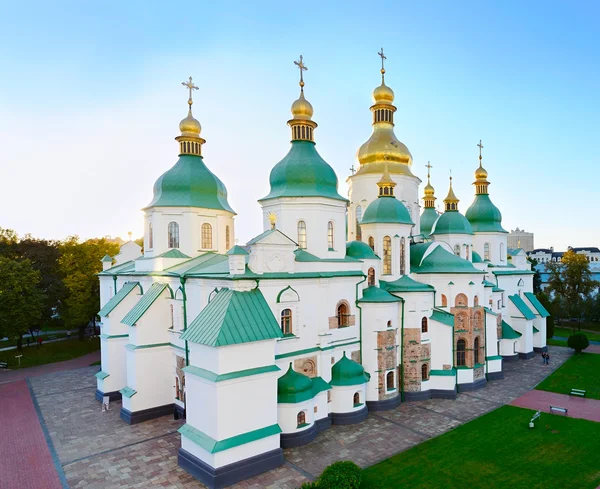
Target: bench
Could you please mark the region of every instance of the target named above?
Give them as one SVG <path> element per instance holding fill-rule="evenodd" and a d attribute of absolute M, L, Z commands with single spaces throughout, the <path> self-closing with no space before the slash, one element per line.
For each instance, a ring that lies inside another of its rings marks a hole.
<path fill-rule="evenodd" d="M 586 397 L 586 390 L 572 388 L 570 394 L 572 396 Z"/>
<path fill-rule="evenodd" d="M 0 368 L 7 368 L 7 363 L 5 362 L 0 362 Z"/>
<path fill-rule="evenodd" d="M 568 409 L 566 408 L 555 406 L 549 405 L 550 413 L 556 412 L 559 413 L 563 413 L 567 417 Z"/>

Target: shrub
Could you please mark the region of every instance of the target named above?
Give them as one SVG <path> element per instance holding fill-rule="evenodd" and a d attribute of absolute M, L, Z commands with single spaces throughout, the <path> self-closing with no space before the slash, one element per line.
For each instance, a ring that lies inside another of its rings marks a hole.
<path fill-rule="evenodd" d="M 304 482 L 300 487 L 300 489 L 317 489 L 317 485 L 316 482 Z"/>
<path fill-rule="evenodd" d="M 332 464 L 325 469 L 318 479 L 316 487 L 319 489 L 359 489 L 362 478 L 362 470 L 354 462 L 348 461 L 340 461 Z"/>
<path fill-rule="evenodd" d="M 553 337 L 555 332 L 554 320 L 552 316 L 550 316 L 546 318 L 546 338 L 549 339 Z"/>
<path fill-rule="evenodd" d="M 568 347 L 572 348 L 578 353 L 585 349 L 589 346 L 589 341 L 586 335 L 580 331 L 569 336 L 567 343 Z"/>

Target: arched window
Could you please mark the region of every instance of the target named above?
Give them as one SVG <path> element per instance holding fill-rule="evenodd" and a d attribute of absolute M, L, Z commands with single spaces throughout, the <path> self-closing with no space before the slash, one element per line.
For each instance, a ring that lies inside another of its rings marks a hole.
<path fill-rule="evenodd" d="M 392 322 L 393 321 L 389 320 L 387 322 L 387 327 L 390 328 L 392 327 Z"/>
<path fill-rule="evenodd" d="M 370 267 L 368 271 L 368 285 L 370 286 L 374 286 L 375 284 L 375 271 L 373 267 Z"/>
<path fill-rule="evenodd" d="M 423 317 L 421 323 L 421 327 L 422 333 L 424 333 L 428 332 L 428 321 L 427 317 Z"/>
<path fill-rule="evenodd" d="M 202 240 L 201 247 L 203 249 L 212 249 L 212 226 L 208 223 L 203 223 L 201 229 Z"/>
<path fill-rule="evenodd" d="M 356 218 L 356 240 L 361 240 L 362 238 L 362 234 L 361 230 L 360 223 L 362 219 L 362 208 L 359 204 L 356 208 L 355 212 Z"/>
<path fill-rule="evenodd" d="M 328 224 L 327 230 L 328 244 L 328 249 L 333 251 L 334 247 L 334 226 L 332 221 L 329 221 Z"/>
<path fill-rule="evenodd" d="M 474 364 L 478 364 L 479 362 L 479 337 L 476 337 L 474 341 L 474 355 L 473 360 L 474 358 Z"/>
<path fill-rule="evenodd" d="M 304 411 L 302 411 L 297 414 L 297 426 L 298 428 L 304 426 L 306 423 L 306 415 Z"/>
<path fill-rule="evenodd" d="M 405 239 L 403 236 L 400 241 L 400 273 L 401 275 L 405 275 L 406 251 Z"/>
<path fill-rule="evenodd" d="M 446 295 L 442 294 L 441 297 L 441 306 L 443 307 L 447 307 L 447 299 Z"/>
<path fill-rule="evenodd" d="M 374 239 L 371 235 L 368 239 L 368 244 L 370 248 L 374 251 L 375 243 L 374 244 Z"/>
<path fill-rule="evenodd" d="M 457 343 L 456 352 L 456 365 L 459 366 L 465 366 L 466 364 L 466 343 L 464 339 L 459 339 Z"/>
<path fill-rule="evenodd" d="M 153 227 L 152 223 L 149 223 L 148 226 L 148 248 L 151 249 L 153 248 Z"/>
<path fill-rule="evenodd" d="M 391 390 L 395 389 L 394 373 L 395 372 L 391 371 L 386 374 L 386 386 L 387 390 Z"/>
<path fill-rule="evenodd" d="M 389 275 L 392 273 L 391 244 L 391 239 L 388 235 L 383 238 L 383 275 Z"/>
<path fill-rule="evenodd" d="M 226 250 L 229 250 L 230 248 L 230 231 L 229 226 L 226 226 L 225 231 L 225 235 L 226 247 L 225 245 Z"/>
<path fill-rule="evenodd" d="M 460 256 L 460 244 L 459 246 L 458 244 L 454 246 L 454 253 L 456 256 Z"/>
<path fill-rule="evenodd" d="M 467 244 L 466 249 L 466 259 L 469 260 L 470 260 L 470 248 Z"/>
<path fill-rule="evenodd" d="M 175 320 L 174 315 L 174 308 L 173 304 L 170 304 L 170 314 L 171 324 L 169 328 L 170 329 L 174 329 Z"/>
<path fill-rule="evenodd" d="M 282 310 L 281 315 L 281 328 L 284 335 L 288 335 L 292 334 L 292 312 L 290 308 Z"/>
<path fill-rule="evenodd" d="M 486 242 L 484 245 L 484 260 L 490 260 L 490 244 Z"/>
<path fill-rule="evenodd" d="M 304 221 L 298 221 L 298 245 L 300 249 L 306 249 L 307 245 L 307 240 L 306 225 Z"/>
<path fill-rule="evenodd" d="M 428 380 L 429 376 L 428 366 L 427 364 L 423 364 L 421 368 L 421 371 L 422 381 L 424 381 Z"/>
<path fill-rule="evenodd" d="M 463 307 L 468 306 L 468 299 L 466 295 L 462 293 L 461 293 L 456 296 L 455 301 L 455 307 Z"/>
<path fill-rule="evenodd" d="M 500 243 L 500 261 L 505 261 L 506 257 L 504 248 L 504 244 L 502 243 Z"/>
<path fill-rule="evenodd" d="M 474 306 L 479 306 L 479 299 L 477 295 L 474 298 Z"/>
<path fill-rule="evenodd" d="M 174 222 L 170 222 L 168 225 L 168 244 L 169 248 L 179 248 L 179 227 L 178 223 Z"/>
<path fill-rule="evenodd" d="M 360 404 L 360 396 L 359 392 L 356 392 L 353 397 L 353 402 L 355 407 Z"/>
<path fill-rule="evenodd" d="M 340 303 L 337 309 L 338 327 L 345 327 L 349 325 L 349 313 L 348 306 L 344 303 Z"/>

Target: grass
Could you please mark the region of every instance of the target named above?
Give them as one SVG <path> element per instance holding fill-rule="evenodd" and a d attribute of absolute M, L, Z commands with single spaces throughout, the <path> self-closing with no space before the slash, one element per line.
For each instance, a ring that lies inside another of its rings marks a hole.
<path fill-rule="evenodd" d="M 572 388 L 582 389 L 587 391 L 586 396 L 593 399 L 600 399 L 600 355 L 596 354 L 583 352 L 572 356 L 560 367 L 548 377 L 536 386 L 536 389 L 541 390 L 565 394 L 569 394 Z"/>
<path fill-rule="evenodd" d="M 64 338 L 68 335 L 65 333 L 54 333 L 51 331 L 47 332 L 43 332 L 41 337 L 44 341 L 48 341 L 52 336 L 54 340 L 55 339 Z M 16 339 L 7 339 L 9 340 L 0 341 L 0 348 L 4 348 L 18 345 Z M 38 337 L 36 333 L 36 338 L 30 338 L 31 345 L 35 345 Z M 22 343 L 23 347 L 27 347 L 27 338 L 23 338 Z M 76 332 L 71 334 L 71 337 L 76 336 Z"/>
<path fill-rule="evenodd" d="M 559 322 L 561 323 L 556 322 L 555 324 L 556 328 L 577 329 L 585 330 L 590 331 L 600 332 L 600 322 L 586 322 L 584 321 L 580 322 L 572 321 L 574 322 L 566 321 Z"/>
<path fill-rule="evenodd" d="M 99 366 L 101 365 L 101 361 L 97 361 L 92 363 L 88 366 Z"/>
<path fill-rule="evenodd" d="M 549 339 L 547 339 L 547 345 L 559 346 L 564 347 L 568 347 L 567 342 L 566 340 L 558 340 L 551 338 Z"/>
<path fill-rule="evenodd" d="M 556 327 L 554 333 L 555 336 L 568 337 L 579 330 L 575 329 L 569 328 Z M 588 338 L 589 340 L 594 341 L 600 341 L 600 333 L 595 333 L 586 331 L 582 331 Z"/>
<path fill-rule="evenodd" d="M 504 406 L 490 413 L 364 470 L 362 489 L 462 489 L 466 487 L 492 489 L 528 489 L 558 487 L 562 489 L 594 489 L 600 484 L 600 471 L 597 457 L 600 450 L 600 423 L 584 420 L 544 414 L 536 422 L 534 430 L 527 427 L 534 411 L 511 406 Z"/>
<path fill-rule="evenodd" d="M 24 368 L 68 360 L 99 350 L 100 346 L 99 338 L 87 339 L 81 343 L 77 338 L 74 339 L 51 343 L 42 344 L 41 348 L 35 347 L 25 348 L 20 351 L 14 350 L 0 352 L 0 362 L 6 362 L 10 369 L 18 369 L 18 361 L 14 355 L 23 355 L 21 359 L 21 368 Z"/>

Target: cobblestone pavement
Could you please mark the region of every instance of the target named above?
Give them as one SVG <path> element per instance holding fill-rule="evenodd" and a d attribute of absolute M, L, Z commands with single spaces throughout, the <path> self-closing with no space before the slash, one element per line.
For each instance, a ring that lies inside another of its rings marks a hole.
<path fill-rule="evenodd" d="M 123 423 L 119 418 L 120 402 L 111 402 L 111 411 L 102 414 L 94 395 L 96 382 L 93 376 L 99 367 L 88 367 L 34 378 L 30 381 L 49 433 L 70 487 L 97 489 L 134 487 L 204 488 L 199 482 L 177 466 L 177 450 L 180 445 L 180 436 L 176 431 L 181 423 L 168 416 L 132 426 Z M 350 459 L 365 468 L 512 401 L 531 389 L 565 361 L 571 355 L 567 348 L 550 347 L 552 359 L 550 366 L 543 365 L 539 355 L 526 361 L 504 363 L 505 379 L 488 383 L 485 387 L 473 392 L 459 394 L 456 401 L 437 399 L 403 404 L 394 410 L 370 414 L 365 423 L 349 426 L 334 426 L 318 436 L 311 444 L 303 447 L 285 450 L 286 463 L 281 467 L 232 486 L 236 489 L 295 489 L 302 483 L 315 477 L 328 465 L 338 460 Z"/>

